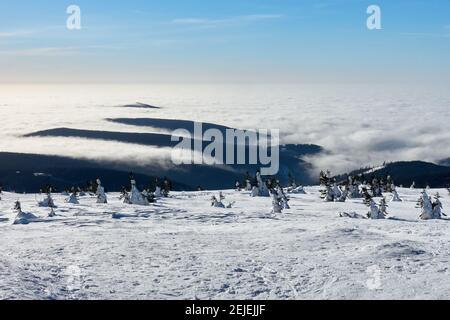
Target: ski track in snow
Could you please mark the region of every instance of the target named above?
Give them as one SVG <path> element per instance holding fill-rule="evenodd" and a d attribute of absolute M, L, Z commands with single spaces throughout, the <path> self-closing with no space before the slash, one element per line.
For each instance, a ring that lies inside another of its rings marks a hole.
<path fill-rule="evenodd" d="M 0 203 L 0 299 L 419 299 L 450 298 L 450 220 L 430 221 L 418 221 L 420 209 L 414 208 L 421 190 L 397 189 L 404 202 L 389 203 L 390 220 L 364 220 L 337 217 L 340 211 L 353 211 L 364 215 L 369 211 L 360 200 L 350 200 L 345 203 L 325 203 L 320 200 L 318 187 L 308 187 L 306 195 L 291 195 L 291 209 L 277 216 L 270 215 L 271 198 L 251 198 L 248 192 L 225 191 L 226 201 L 237 201 L 233 209 L 211 208 L 210 203 L 212 192 L 173 193 L 170 197 L 147 207 L 124 205 L 118 199 L 119 194 L 109 194 L 109 205 L 96 204 L 93 196 L 80 197 L 80 205 L 65 204 L 63 195 L 55 195 L 57 218 L 45 218 L 50 210 L 36 206 L 41 196 L 3 193 Z M 11 225 L 15 215 L 11 209 L 16 199 L 21 201 L 23 210 L 42 217 L 42 221 L 23 225 Z M 438 190 L 442 196 L 444 211 L 450 207 L 450 198 L 446 190 Z M 121 219 L 112 219 L 112 213 L 120 214 Z"/>

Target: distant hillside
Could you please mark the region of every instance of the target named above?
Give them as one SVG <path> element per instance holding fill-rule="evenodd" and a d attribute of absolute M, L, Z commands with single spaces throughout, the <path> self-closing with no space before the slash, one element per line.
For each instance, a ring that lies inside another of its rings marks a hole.
<path fill-rule="evenodd" d="M 380 167 L 371 169 L 360 169 L 349 173 L 349 175 L 364 175 L 367 180 L 373 177 L 384 178 L 389 175 L 394 179 L 396 185 L 403 185 L 408 188 L 414 180 L 417 188 L 422 188 L 428 185 L 433 188 L 440 188 L 450 186 L 450 167 L 446 166 L 438 165 L 431 163 L 419 161 L 412 161 L 410 162 L 398 162 L 390 163 Z M 346 175 L 341 175 L 336 178 L 339 180 L 344 180 Z"/>
<path fill-rule="evenodd" d="M 102 162 L 74 159 L 65 157 L 30 154 L 0 153 L 0 185 L 4 186 L 5 190 L 14 190 L 18 192 L 37 192 L 44 184 L 50 184 L 60 189 L 75 186 L 84 186 L 88 180 L 92 180 L 100 177 L 105 187 L 111 191 L 119 191 L 123 185 L 127 185 L 129 172 L 133 171 L 140 187 L 146 186 L 154 182 L 156 177 L 161 178 L 165 176 L 169 177 L 173 183 L 174 190 L 183 191 L 195 190 L 199 186 L 205 189 L 225 189 L 234 188 L 235 181 L 242 181 L 247 170 L 252 176 L 260 168 L 255 165 L 235 165 L 227 166 L 187 165 L 175 166 L 168 168 L 155 165 L 137 165 L 121 162 Z M 280 169 L 278 178 L 285 184 L 290 174 L 296 178 L 300 183 L 312 184 L 317 182 L 311 179 L 308 172 L 312 168 L 310 164 L 302 160 L 300 156 L 321 152 L 321 147 L 310 145 L 286 145 L 281 148 L 280 157 Z"/>
<path fill-rule="evenodd" d="M 135 118 L 123 118 L 109 119 L 105 121 L 136 127 L 147 128 L 149 132 L 136 132 L 93 130 L 87 130 L 72 128 L 53 128 L 24 135 L 24 137 L 44 137 L 77 138 L 118 142 L 146 146 L 173 148 L 179 141 L 172 141 L 170 133 L 177 129 L 184 129 L 194 134 L 194 122 L 189 120 L 175 119 Z M 147 176 L 166 176 L 191 189 L 196 189 L 198 185 L 205 189 L 221 189 L 234 188 L 236 180 L 242 181 L 247 171 L 252 177 L 261 166 L 255 165 L 218 165 L 214 166 L 200 165 L 190 165 L 174 166 L 169 168 L 154 164 L 137 166 L 124 162 L 104 162 L 100 164 L 95 162 L 96 166 L 106 170 L 131 171 L 143 174 Z M 312 165 L 301 159 L 307 155 L 314 155 L 325 151 L 320 146 L 307 144 L 290 144 L 280 146 L 280 169 L 277 177 L 282 183 L 286 183 L 290 174 L 301 184 L 316 184 L 318 179 L 311 178 L 309 173 Z M 54 166 L 48 166 L 43 169 L 36 168 L 36 164 L 32 161 L 26 163 L 24 171 L 33 172 L 48 171 L 54 172 Z M 202 123 L 203 130 L 214 129 L 218 130 L 225 136 L 226 130 L 231 128 L 223 125 L 211 123 Z M 92 161 L 88 165 L 81 162 L 70 167 L 80 169 L 85 167 L 92 168 Z M 249 144 L 247 140 L 240 146 L 244 146 L 247 160 L 249 159 Z M 230 145 L 229 141 L 224 141 L 222 145 L 225 157 Z M 235 160 L 237 159 L 237 143 L 233 144 Z M 45 164 L 47 160 L 34 154 L 34 157 Z M 209 145 L 211 141 L 201 141 L 203 147 Z M 19 160 L 23 160 L 23 156 L 15 155 Z M 73 163 L 67 159 L 66 159 L 62 163 Z M 67 175 L 65 173 L 61 179 L 66 180 Z M 53 157 L 51 161 L 62 158 Z"/>
<path fill-rule="evenodd" d="M 54 156 L 37 155 L 31 154 L 0 153 L 0 184 L 7 190 L 19 192 L 38 192 L 41 187 L 47 184 L 50 184 L 59 190 L 63 190 L 68 187 L 77 186 L 85 186 L 87 181 L 101 178 L 103 184 L 108 191 L 118 191 L 129 183 L 129 171 L 124 170 L 114 169 L 114 165 Z M 135 177 L 141 188 L 154 182 L 156 176 L 153 176 L 135 172 Z M 179 190 L 193 190 L 193 188 L 176 181 L 172 181 L 174 189 Z"/>
<path fill-rule="evenodd" d="M 446 158 L 448 159 L 444 159 L 438 162 L 439 165 L 446 166 L 450 166 L 450 158 Z"/>

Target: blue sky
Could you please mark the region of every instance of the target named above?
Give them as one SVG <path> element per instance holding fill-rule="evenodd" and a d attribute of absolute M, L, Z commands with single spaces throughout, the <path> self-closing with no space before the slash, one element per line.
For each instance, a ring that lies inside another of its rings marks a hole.
<path fill-rule="evenodd" d="M 10 1 L 0 0 L 0 82 L 155 82 L 288 82 L 397 81 L 450 81 L 450 1 L 444 0 L 417 1 L 413 0 L 380 1 L 350 0 L 222 0 L 168 0 L 164 1 L 132 0 L 127 1 L 87 0 L 60 1 L 48 0 L 23 0 Z M 382 12 L 382 30 L 369 31 L 366 27 L 366 8 L 372 4 L 380 5 Z M 79 5 L 82 13 L 82 30 L 66 30 L 66 8 L 72 4 Z"/>

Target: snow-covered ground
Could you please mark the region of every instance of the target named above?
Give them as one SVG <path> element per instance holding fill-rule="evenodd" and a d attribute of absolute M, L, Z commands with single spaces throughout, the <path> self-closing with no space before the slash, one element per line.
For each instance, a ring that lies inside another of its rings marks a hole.
<path fill-rule="evenodd" d="M 46 218 L 49 209 L 36 206 L 40 196 L 3 193 L 0 203 L 0 299 L 7 299 L 297 299 L 425 299 L 450 298 L 450 220 L 422 221 L 417 220 L 420 211 L 415 206 L 421 190 L 397 189 L 404 202 L 389 204 L 390 220 L 363 220 L 337 217 L 340 211 L 354 211 L 364 215 L 368 210 L 360 200 L 351 200 L 345 203 L 325 203 L 320 200 L 317 187 L 309 187 L 306 195 L 292 195 L 290 204 L 292 208 L 277 216 L 270 215 L 271 198 L 252 198 L 245 192 L 225 191 L 226 201 L 237 201 L 233 209 L 212 208 L 210 204 L 211 192 L 173 193 L 170 197 L 148 207 L 124 205 L 118 199 L 118 194 L 109 194 L 109 205 L 96 204 L 93 197 L 81 197 L 79 205 L 65 204 L 63 196 L 55 195 L 57 218 Z M 15 215 L 11 209 L 18 198 L 22 201 L 22 210 L 42 217 L 42 221 L 23 225 L 11 225 Z M 443 210 L 450 208 L 450 198 L 446 190 L 438 190 L 442 196 Z M 122 219 L 112 219 L 112 213 L 122 215 Z"/>

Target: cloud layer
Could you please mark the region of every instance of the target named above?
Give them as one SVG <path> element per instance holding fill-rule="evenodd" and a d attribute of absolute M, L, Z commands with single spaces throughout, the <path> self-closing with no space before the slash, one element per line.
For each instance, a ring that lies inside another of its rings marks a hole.
<path fill-rule="evenodd" d="M 38 138 L 18 138 L 22 134 L 58 127 L 98 130 L 138 132 L 147 132 L 147 128 L 133 127 L 105 121 L 105 118 L 124 117 L 135 118 L 142 117 L 180 119 L 208 122 L 244 129 L 280 129 L 283 143 L 312 143 L 321 145 L 331 152 L 327 155 L 309 159 L 315 166 L 317 170 L 329 168 L 336 173 L 369 165 L 379 165 L 385 161 L 414 160 L 436 161 L 450 156 L 450 132 L 448 128 L 450 94 L 444 86 L 424 87 L 356 85 L 339 85 L 335 86 L 313 85 L 153 85 L 125 86 L 73 86 L 2 86 L 0 93 L 3 137 L 0 141 L 0 150 L 5 151 L 62 155 L 92 159 L 132 160 L 139 163 L 165 162 L 170 156 L 171 151 L 120 143 L 74 139 Z M 164 107 L 160 109 L 141 109 L 119 108 L 116 105 L 133 103 L 138 101 Z"/>
<path fill-rule="evenodd" d="M 185 25 L 204 26 L 210 27 L 227 26 L 234 26 L 239 25 L 244 23 L 245 24 L 262 21 L 269 20 L 279 19 L 284 16 L 280 14 L 252 14 L 250 15 L 246 15 L 215 19 L 207 18 L 179 18 L 172 21 L 173 24 Z"/>

